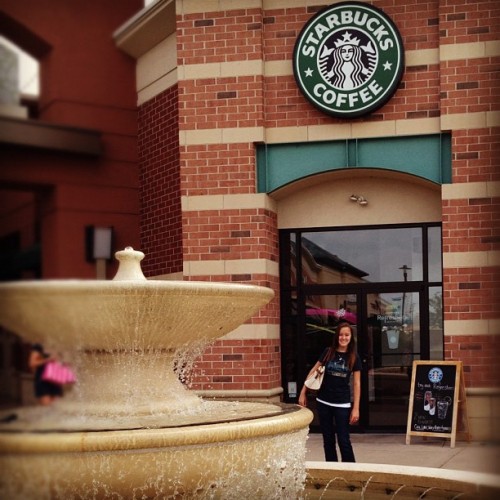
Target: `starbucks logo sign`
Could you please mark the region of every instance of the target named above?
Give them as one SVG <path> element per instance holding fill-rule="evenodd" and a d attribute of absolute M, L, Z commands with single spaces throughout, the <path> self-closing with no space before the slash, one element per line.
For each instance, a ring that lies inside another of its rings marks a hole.
<path fill-rule="evenodd" d="M 327 114 L 343 118 L 351 118 L 366 115 L 379 108 L 388 101 L 395 91 L 402 77 L 404 66 L 404 51 L 400 34 L 391 19 L 380 10 L 370 5 L 356 2 L 345 2 L 336 4 L 320 11 L 304 26 L 296 42 L 293 61 L 295 79 L 304 96 L 316 107 Z"/>

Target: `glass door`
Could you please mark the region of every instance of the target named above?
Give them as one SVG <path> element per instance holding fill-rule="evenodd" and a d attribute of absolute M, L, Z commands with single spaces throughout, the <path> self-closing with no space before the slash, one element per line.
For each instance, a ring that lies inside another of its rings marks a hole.
<path fill-rule="evenodd" d="M 439 224 L 408 224 L 410 225 L 296 229 L 280 230 L 280 275 L 282 374 L 285 402 L 296 403 L 305 378 L 325 347 L 331 345 L 336 326 L 345 319 L 352 325 L 363 366 L 360 424 L 352 428 L 361 432 L 375 430 L 405 431 L 412 362 L 416 359 L 443 359 L 441 228 Z M 314 395 L 310 396 L 309 408 L 315 408 Z"/>
<path fill-rule="evenodd" d="M 364 369 L 362 375 L 362 424 L 373 429 L 387 427 L 404 427 L 406 423 L 410 390 L 412 363 L 414 359 L 421 359 L 420 292 L 397 291 L 395 292 L 366 293 L 366 307 L 364 312 L 365 322 L 363 337 L 360 341 L 360 353 L 362 357 Z"/>

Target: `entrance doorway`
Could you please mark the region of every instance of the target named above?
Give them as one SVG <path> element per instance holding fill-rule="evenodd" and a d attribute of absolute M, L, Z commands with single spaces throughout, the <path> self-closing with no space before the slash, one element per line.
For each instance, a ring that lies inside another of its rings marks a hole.
<path fill-rule="evenodd" d="M 360 424 L 355 428 L 361 431 L 405 431 L 413 360 L 426 359 L 442 359 L 443 353 L 441 266 L 441 233 L 439 225 L 423 225 L 307 230 L 287 230 L 281 232 L 281 271 L 283 384 L 285 391 L 285 402 L 296 402 L 305 377 L 326 347 L 331 345 L 338 324 L 345 321 L 352 325 L 363 367 Z M 314 396 L 310 395 L 309 407 L 315 412 Z M 317 425 L 316 416 L 312 425 L 313 431 Z"/>

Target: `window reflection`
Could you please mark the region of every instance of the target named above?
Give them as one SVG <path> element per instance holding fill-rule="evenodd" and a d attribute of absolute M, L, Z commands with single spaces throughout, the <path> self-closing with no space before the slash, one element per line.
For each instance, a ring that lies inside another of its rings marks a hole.
<path fill-rule="evenodd" d="M 368 323 L 370 332 L 369 339 L 370 346 L 367 350 L 368 355 L 373 358 L 373 367 L 394 366 L 402 366 L 407 367 L 411 366 L 414 356 L 420 354 L 420 330 L 419 297 L 418 293 L 378 293 L 367 295 L 368 317 Z"/>
<path fill-rule="evenodd" d="M 303 236 L 301 240 L 302 244 L 302 275 L 304 284 L 355 283 L 362 282 L 367 274 L 364 270 L 359 269 L 331 253 L 326 246 L 322 246 Z"/>
<path fill-rule="evenodd" d="M 407 412 L 407 403 L 411 380 L 411 368 L 413 360 L 420 358 L 421 352 L 419 301 L 419 293 L 401 293 L 375 293 L 367 295 L 367 326 L 364 355 L 366 359 L 370 424 L 375 426 L 400 425 L 404 423 Z"/>
<path fill-rule="evenodd" d="M 404 266 L 409 269 L 406 273 L 406 281 L 421 281 L 423 277 L 423 247 L 422 228 L 411 228 L 372 229 L 341 231 L 324 231 L 303 233 L 302 239 L 303 257 L 302 255 L 304 283 L 354 283 L 363 281 L 370 282 L 394 282 L 405 281 L 404 272 L 400 269 Z M 321 270 L 322 276 L 316 271 Z"/>
<path fill-rule="evenodd" d="M 315 333 L 322 332 L 335 333 L 337 326 L 341 323 L 347 322 L 355 328 L 357 322 L 356 295 L 316 295 L 308 298 L 308 302 L 305 309 L 307 333 Z"/>

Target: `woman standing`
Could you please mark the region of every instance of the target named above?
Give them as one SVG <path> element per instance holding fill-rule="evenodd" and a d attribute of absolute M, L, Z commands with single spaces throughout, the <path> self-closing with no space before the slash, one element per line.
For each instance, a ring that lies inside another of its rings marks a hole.
<path fill-rule="evenodd" d="M 334 338 L 332 347 L 324 351 L 320 359 L 314 366 L 306 378 L 313 374 L 321 364 L 321 360 L 325 359 L 325 373 L 321 387 L 317 395 L 317 408 L 323 440 L 326 461 L 338 461 L 336 446 L 337 439 L 342 462 L 356 462 L 350 438 L 349 425 L 357 423 L 359 419 L 361 361 L 356 350 L 356 346 L 351 327 L 348 323 L 341 323 Z M 299 396 L 299 403 L 302 407 L 307 405 L 307 387 L 304 385 Z M 351 406 L 351 391 L 350 384 L 351 372 L 353 376 L 353 401 Z"/>
<path fill-rule="evenodd" d="M 46 406 L 50 405 L 59 397 L 63 395 L 63 391 L 61 386 L 44 380 L 42 378 L 43 372 L 47 363 L 56 359 L 45 352 L 41 344 L 33 344 L 31 354 L 30 353 L 29 365 L 34 374 L 34 390 L 35 396 L 38 400 L 39 404 Z"/>

